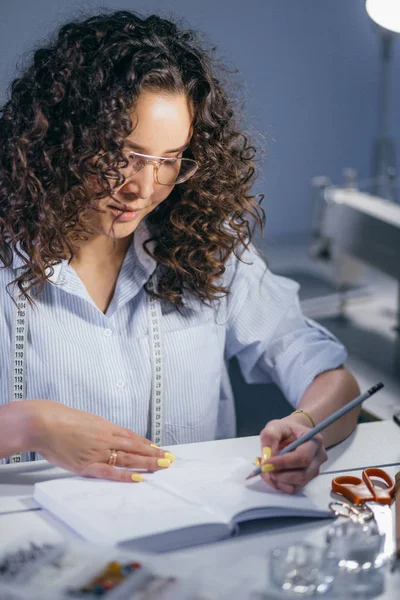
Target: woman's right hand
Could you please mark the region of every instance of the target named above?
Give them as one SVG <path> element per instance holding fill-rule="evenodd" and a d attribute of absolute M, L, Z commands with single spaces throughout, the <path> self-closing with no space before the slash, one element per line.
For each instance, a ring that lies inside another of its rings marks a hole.
<path fill-rule="evenodd" d="M 103 418 L 91 413 L 70 408 L 58 402 L 47 400 L 28 400 L 23 402 L 32 417 L 25 420 L 29 425 L 28 445 L 30 450 L 35 450 L 51 463 L 80 475 L 119 481 L 140 481 L 141 476 L 127 469 L 134 469 L 153 471 L 170 466 L 174 458 L 172 454 L 152 445 L 150 441 L 138 435 L 129 429 L 115 425 Z M 108 464 L 113 450 L 117 452 L 116 466 Z"/>

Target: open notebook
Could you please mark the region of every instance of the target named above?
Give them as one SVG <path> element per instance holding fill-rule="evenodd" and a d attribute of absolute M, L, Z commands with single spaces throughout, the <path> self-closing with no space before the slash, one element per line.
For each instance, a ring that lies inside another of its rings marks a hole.
<path fill-rule="evenodd" d="M 138 484 L 113 482 L 77 477 L 58 479 L 41 482 L 35 485 L 34 498 L 41 506 L 55 515 L 85 539 L 98 544 L 133 546 L 146 550 L 161 551 L 200 543 L 216 541 L 232 534 L 239 523 L 258 518 L 290 516 L 329 518 L 333 514 L 316 506 L 305 494 L 289 495 L 274 491 L 258 477 L 246 482 L 245 478 L 255 467 L 243 458 L 217 460 L 211 463 L 200 460 L 187 460 L 178 458 L 169 469 L 150 474 L 144 474 L 144 481 Z"/>

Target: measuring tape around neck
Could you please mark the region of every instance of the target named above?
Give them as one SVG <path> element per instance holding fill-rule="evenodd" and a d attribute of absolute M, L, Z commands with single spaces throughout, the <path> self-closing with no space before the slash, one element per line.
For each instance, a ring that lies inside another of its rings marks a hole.
<path fill-rule="evenodd" d="M 154 444 L 162 446 L 163 442 L 164 420 L 163 352 L 162 327 L 162 315 L 160 303 L 157 298 L 148 296 L 148 320 L 150 355 L 152 374 L 152 380 L 150 406 L 150 415 L 151 439 Z M 27 299 L 21 295 L 16 301 L 13 326 L 12 343 L 10 394 L 12 402 L 26 399 L 26 342 L 27 320 Z M 17 453 L 7 458 L 7 463 L 18 463 L 27 460 L 34 460 L 35 452 L 25 453 Z M 155 291 L 155 281 L 150 280 L 148 287 L 150 291 Z"/>
<path fill-rule="evenodd" d="M 163 350 L 162 327 L 162 319 L 161 304 L 158 299 L 148 295 L 148 322 L 149 336 L 150 356 L 152 371 L 152 384 L 150 406 L 150 421 L 151 431 L 150 438 L 155 445 L 163 446 L 164 418 L 164 390 L 163 379 L 164 369 Z M 155 275 L 148 283 L 148 288 L 151 293 L 155 291 L 157 279 Z"/>
<path fill-rule="evenodd" d="M 10 394 L 11 398 L 11 402 L 18 401 L 26 399 L 26 336 L 27 314 L 27 299 L 21 294 L 16 301 L 14 316 L 12 340 L 11 371 Z M 7 458 L 7 463 L 18 463 L 23 461 L 25 457 L 22 453 L 16 453 Z"/>

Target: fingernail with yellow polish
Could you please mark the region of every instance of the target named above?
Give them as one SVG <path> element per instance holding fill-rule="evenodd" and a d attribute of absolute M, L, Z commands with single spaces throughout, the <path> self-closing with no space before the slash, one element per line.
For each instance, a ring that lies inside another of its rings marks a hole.
<path fill-rule="evenodd" d="M 261 470 L 263 473 L 268 472 L 274 471 L 275 469 L 274 465 L 270 464 L 265 464 L 261 466 Z"/>
<path fill-rule="evenodd" d="M 158 449 L 160 447 L 155 444 L 151 443 L 150 446 Z"/>
<path fill-rule="evenodd" d="M 171 461 L 165 458 L 161 458 L 163 459 L 158 459 L 157 462 L 158 466 L 163 467 L 161 468 L 166 468 L 170 466 L 171 465 Z"/>
<path fill-rule="evenodd" d="M 169 460 L 171 463 L 175 461 L 175 455 L 173 453 L 166 451 L 164 453 L 164 458 Z"/>
<path fill-rule="evenodd" d="M 254 462 L 255 466 L 259 467 L 261 463 L 261 457 L 256 457 L 254 460 Z"/>
<path fill-rule="evenodd" d="M 139 482 L 143 480 L 143 476 L 141 474 L 137 473 L 132 473 L 131 477 L 132 481 L 137 482 Z"/>
<path fill-rule="evenodd" d="M 271 458 L 272 452 L 271 448 L 267 446 L 266 446 L 262 448 L 262 461 L 266 461 L 270 459 L 268 458 Z"/>

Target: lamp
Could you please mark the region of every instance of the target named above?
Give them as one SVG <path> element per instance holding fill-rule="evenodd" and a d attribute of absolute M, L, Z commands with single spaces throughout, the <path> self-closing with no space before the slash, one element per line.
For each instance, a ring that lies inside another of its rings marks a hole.
<path fill-rule="evenodd" d="M 400 3 L 396 0 L 366 0 L 366 10 L 371 19 L 379 26 L 391 32 L 400 33 Z"/>
<path fill-rule="evenodd" d="M 366 0 L 366 10 L 369 16 L 376 24 L 381 43 L 380 60 L 380 83 L 378 93 L 378 134 L 374 143 L 372 163 L 372 173 L 373 181 L 371 191 L 374 195 L 391 200 L 396 201 L 396 191 L 395 180 L 397 175 L 396 168 L 396 156 L 394 139 L 389 135 L 388 121 L 390 88 L 390 67 L 394 34 L 400 34 L 400 0 Z"/>

